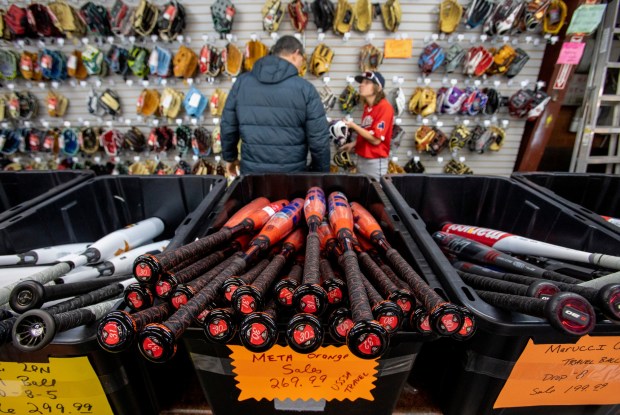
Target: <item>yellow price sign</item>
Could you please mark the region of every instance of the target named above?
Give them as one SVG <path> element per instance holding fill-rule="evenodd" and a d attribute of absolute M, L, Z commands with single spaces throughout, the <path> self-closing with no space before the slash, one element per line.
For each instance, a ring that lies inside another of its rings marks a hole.
<path fill-rule="evenodd" d="M 87 357 L 77 357 L 73 358 L 50 358 L 48 363 L 4 362 L 0 362 L 0 414 L 86 414 L 109 415 L 113 414 L 100 382 Z"/>
<path fill-rule="evenodd" d="M 238 400 L 254 399 L 259 400 L 264 398 L 270 400 L 278 399 L 327 400 L 362 399 L 375 400 L 371 392 L 375 387 L 377 360 L 365 360 L 352 355 L 346 347 L 329 346 L 320 348 L 314 353 L 300 354 L 287 347 L 276 345 L 266 353 L 253 353 L 241 346 L 230 345 L 233 371 L 236 375 L 237 386 L 241 392 Z"/>
<path fill-rule="evenodd" d="M 413 39 L 386 39 L 385 42 L 384 52 L 384 56 L 386 59 L 395 58 L 409 58 L 412 56 L 413 48 Z"/>
<path fill-rule="evenodd" d="M 494 408 L 557 405 L 604 405 L 620 403 L 620 336 L 600 337 L 584 336 L 576 344 L 534 344 L 531 339 L 516 363 L 507 381 L 494 404 Z"/>

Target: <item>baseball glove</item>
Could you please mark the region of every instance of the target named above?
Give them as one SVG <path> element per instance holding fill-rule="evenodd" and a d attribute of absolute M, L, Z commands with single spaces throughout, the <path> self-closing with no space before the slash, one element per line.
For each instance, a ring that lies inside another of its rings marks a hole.
<path fill-rule="evenodd" d="M 333 59 L 334 53 L 325 43 L 320 43 L 315 49 L 311 57 L 310 68 L 310 72 L 316 76 L 319 77 L 329 71 L 330 65 Z"/>
<path fill-rule="evenodd" d="M 360 98 L 358 91 L 351 85 L 347 85 L 340 95 L 339 99 L 340 105 L 341 110 L 346 113 L 352 113 L 355 107 L 358 103 Z"/>
<path fill-rule="evenodd" d="M 309 20 L 308 5 L 304 0 L 294 0 L 288 4 L 288 10 L 291 20 L 293 26 L 296 31 L 303 34 Z"/>
<path fill-rule="evenodd" d="M 383 60 L 383 54 L 381 50 L 371 44 L 367 44 L 362 47 L 360 51 L 359 63 L 361 72 L 372 71 L 376 71 Z"/>
<path fill-rule="evenodd" d="M 373 12 L 373 8 L 370 0 L 357 0 L 355 5 L 354 12 L 354 18 L 353 27 L 358 31 L 363 33 L 367 32 L 370 28 L 372 23 Z"/>
<path fill-rule="evenodd" d="M 222 50 L 221 56 L 224 69 L 225 73 L 232 77 L 238 75 L 241 71 L 242 66 L 243 62 L 243 55 L 237 46 L 232 43 L 228 43 L 225 49 Z"/>
<path fill-rule="evenodd" d="M 251 40 L 246 43 L 245 53 L 245 57 L 243 62 L 243 66 L 245 71 L 251 71 L 255 62 L 269 53 L 268 47 L 263 43 L 259 40 Z"/>
<path fill-rule="evenodd" d="M 191 49 L 183 45 L 181 45 L 178 52 L 174 57 L 173 62 L 173 72 L 175 77 L 188 79 L 194 76 L 198 67 L 198 57 L 195 52 Z"/>
<path fill-rule="evenodd" d="M 262 9 L 263 23 L 263 29 L 269 33 L 277 32 L 280 24 L 285 13 L 284 6 L 280 0 L 266 0 L 266 1 Z"/>
<path fill-rule="evenodd" d="M 387 31 L 391 32 L 395 32 L 398 30 L 400 23 L 402 19 L 402 12 L 399 0 L 388 0 L 381 5 L 381 14 L 384 26 Z"/>
<path fill-rule="evenodd" d="M 338 0 L 336 11 L 333 23 L 333 29 L 336 34 L 342 35 L 345 33 L 350 32 L 354 19 L 354 15 L 353 8 L 347 0 Z"/>
<path fill-rule="evenodd" d="M 211 7 L 211 12 L 215 29 L 220 34 L 221 38 L 224 38 L 226 33 L 227 34 L 231 32 L 235 14 L 236 14 L 236 9 L 230 0 L 215 0 Z"/>
<path fill-rule="evenodd" d="M 335 14 L 335 9 L 333 3 L 329 0 L 315 0 L 311 6 L 314 18 L 314 21 L 316 25 L 318 30 L 322 32 L 327 32 L 333 25 Z"/>

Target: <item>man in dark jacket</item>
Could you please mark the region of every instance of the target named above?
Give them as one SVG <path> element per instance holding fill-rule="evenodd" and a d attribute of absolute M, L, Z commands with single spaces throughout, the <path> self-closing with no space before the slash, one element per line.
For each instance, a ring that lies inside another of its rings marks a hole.
<path fill-rule="evenodd" d="M 235 175 L 238 164 L 238 141 L 242 140 L 240 170 L 242 174 L 273 172 L 277 173 L 313 171 L 328 172 L 330 159 L 329 136 L 328 124 L 320 96 L 313 85 L 297 74 L 303 62 L 303 46 L 299 40 L 292 36 L 282 36 L 272 48 L 271 55 L 262 58 L 255 63 L 251 72 L 243 74 L 237 78 L 227 99 L 222 118 L 221 127 L 222 154 L 229 174 Z M 308 149 L 310 152 L 312 162 L 308 169 L 307 162 Z"/>

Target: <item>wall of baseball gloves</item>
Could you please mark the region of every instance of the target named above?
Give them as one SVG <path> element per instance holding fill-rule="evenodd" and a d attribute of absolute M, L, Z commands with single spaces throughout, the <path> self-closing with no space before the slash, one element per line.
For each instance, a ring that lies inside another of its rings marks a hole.
<path fill-rule="evenodd" d="M 475 0 L 465 6 L 456 0 L 390 1 L 374 4 L 367 0 L 329 2 L 325 0 L 282 2 L 278 0 L 210 1 L 98 1 L 0 2 L 2 17 L 0 59 L 0 166 L 6 169 L 90 168 L 101 174 L 223 174 L 218 123 L 231 85 L 242 71 L 247 71 L 282 34 L 295 34 L 305 45 L 308 62 L 301 75 L 316 86 L 326 107 L 332 138 L 333 171 L 354 171 L 355 156 L 339 153 L 337 147 L 351 137 L 338 121 L 348 116 L 360 121 L 362 105 L 356 95 L 355 75 L 364 70 L 380 70 L 386 79 L 386 92 L 396 111 L 390 172 L 441 172 L 509 175 L 513 169 L 526 118 L 535 119 L 549 100 L 536 79 L 547 42 L 556 42 L 567 13 L 562 0 L 503 1 Z M 385 41 L 412 42 L 412 55 L 406 58 L 384 58 Z"/>

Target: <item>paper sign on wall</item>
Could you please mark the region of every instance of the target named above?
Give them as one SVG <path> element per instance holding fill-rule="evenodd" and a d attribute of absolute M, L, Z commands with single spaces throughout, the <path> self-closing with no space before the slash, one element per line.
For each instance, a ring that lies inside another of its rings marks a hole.
<path fill-rule="evenodd" d="M 277 345 L 264 353 L 253 353 L 241 346 L 230 345 L 233 370 L 240 392 L 239 401 L 250 399 L 260 399 L 265 398 L 269 400 L 302 399 L 329 400 L 360 399 L 375 400 L 371 392 L 375 387 L 378 362 L 374 360 L 366 360 L 354 357 L 346 347 L 329 346 L 320 348 L 314 353 L 300 354 L 287 347 Z"/>
<path fill-rule="evenodd" d="M 0 362 L 0 414 L 23 414 L 34 413 L 41 414 L 94 414 L 109 415 L 113 414 L 100 382 L 87 357 L 77 357 L 73 358 L 50 358 L 48 363 Z"/>
<path fill-rule="evenodd" d="M 607 405 L 620 403 L 620 337 L 598 337 L 584 336 L 576 344 L 535 344 L 530 340 L 515 365 L 495 403 L 493 408 L 558 405 Z"/>
<path fill-rule="evenodd" d="M 412 56 L 413 46 L 413 39 L 386 39 L 384 49 L 384 58 L 388 59 L 391 58 L 409 58 Z"/>
<path fill-rule="evenodd" d="M 578 65 L 584 52 L 585 48 L 585 43 L 581 42 L 564 42 L 558 59 L 557 64 Z"/>
<path fill-rule="evenodd" d="M 566 34 L 581 34 L 588 35 L 595 31 L 601 21 L 606 9 L 606 4 L 601 4 L 587 5 L 585 4 L 578 7 L 573 14 L 571 21 L 567 30 Z"/>

